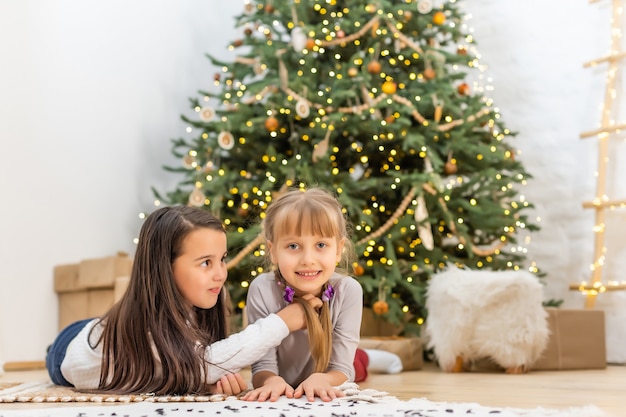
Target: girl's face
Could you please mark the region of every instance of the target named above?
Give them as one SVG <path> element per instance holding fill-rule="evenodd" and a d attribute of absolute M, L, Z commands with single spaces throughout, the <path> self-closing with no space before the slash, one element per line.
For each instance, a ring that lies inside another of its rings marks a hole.
<path fill-rule="evenodd" d="M 210 309 L 216 305 L 220 293 L 227 277 L 227 270 L 225 260 L 227 253 L 227 245 L 226 234 L 222 231 L 206 228 L 200 228 L 189 233 L 182 243 L 182 251 L 180 256 L 174 260 L 172 268 L 176 285 L 189 305 L 204 309 Z"/>
<path fill-rule="evenodd" d="M 295 290 L 297 295 L 310 294 L 317 296 L 321 295 L 321 288 L 328 281 L 335 270 L 336 264 L 340 261 L 344 242 L 333 237 L 325 237 L 318 235 L 305 234 L 301 235 L 289 234 L 267 243 L 272 262 L 277 265 L 287 284 Z"/>

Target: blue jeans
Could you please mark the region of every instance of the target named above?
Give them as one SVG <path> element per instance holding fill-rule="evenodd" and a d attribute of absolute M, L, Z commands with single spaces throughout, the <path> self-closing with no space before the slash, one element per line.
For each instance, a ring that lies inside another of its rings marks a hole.
<path fill-rule="evenodd" d="M 61 331 L 52 344 L 48 347 L 46 357 L 46 367 L 52 382 L 57 385 L 73 387 L 73 385 L 65 379 L 61 372 L 61 365 L 66 355 L 67 348 L 70 343 L 78 334 L 92 319 L 85 319 L 73 323 L 69 325 Z"/>

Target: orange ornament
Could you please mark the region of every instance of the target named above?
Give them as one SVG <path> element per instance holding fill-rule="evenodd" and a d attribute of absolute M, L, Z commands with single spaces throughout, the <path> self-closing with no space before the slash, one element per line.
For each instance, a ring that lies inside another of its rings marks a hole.
<path fill-rule="evenodd" d="M 348 75 L 351 77 L 356 77 L 358 74 L 358 69 L 354 67 L 350 67 L 348 70 Z"/>
<path fill-rule="evenodd" d="M 278 129 L 279 125 L 279 121 L 273 116 L 269 116 L 266 120 L 264 124 L 266 129 L 271 132 L 275 131 Z"/>
<path fill-rule="evenodd" d="M 391 81 L 385 81 L 382 85 L 381 89 L 383 93 L 388 94 L 390 95 L 395 93 L 397 89 L 397 85 L 395 82 Z"/>
<path fill-rule="evenodd" d="M 434 14 L 432 19 L 433 23 L 437 25 L 442 25 L 444 22 L 445 24 L 446 18 L 445 13 L 441 11 L 439 11 Z"/>
<path fill-rule="evenodd" d="M 378 74 L 380 73 L 382 68 L 381 64 L 377 61 L 370 61 L 367 66 L 367 71 L 372 74 Z"/>
<path fill-rule="evenodd" d="M 379 315 L 387 314 L 389 310 L 389 306 L 387 302 L 382 300 L 378 300 L 373 304 L 372 308 L 375 313 Z"/>
<path fill-rule="evenodd" d="M 314 48 L 315 44 L 315 40 L 311 38 L 309 38 L 306 40 L 305 47 L 307 50 L 311 50 Z"/>
<path fill-rule="evenodd" d="M 462 95 L 469 95 L 470 91 L 470 88 L 468 84 L 466 83 L 461 83 L 457 88 L 458 93 Z"/>
<path fill-rule="evenodd" d="M 354 274 L 357 276 L 361 276 L 364 274 L 365 270 L 365 269 L 362 265 L 358 264 L 355 266 L 354 267 Z"/>
<path fill-rule="evenodd" d="M 455 174 L 458 170 L 458 166 L 454 163 L 450 161 L 449 161 L 444 164 L 444 171 L 445 173 L 450 175 Z"/>
<path fill-rule="evenodd" d="M 425 79 L 430 80 L 434 79 L 436 77 L 436 73 L 434 69 L 432 68 L 427 68 L 423 71 L 423 75 Z"/>

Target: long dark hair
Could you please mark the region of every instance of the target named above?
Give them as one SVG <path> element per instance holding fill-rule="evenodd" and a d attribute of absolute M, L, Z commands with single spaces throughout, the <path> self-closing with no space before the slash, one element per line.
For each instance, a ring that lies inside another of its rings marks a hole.
<path fill-rule="evenodd" d="M 172 266 L 175 259 L 179 256 L 184 240 L 191 231 L 202 228 L 224 231 L 223 222 L 203 209 L 181 206 L 159 208 L 148 216 L 141 229 L 128 288 L 122 298 L 101 319 L 104 324 L 104 331 L 97 343 L 103 343 L 102 369 L 99 387 L 101 391 L 121 393 L 188 394 L 206 394 L 204 350 L 212 343 L 227 336 L 226 316 L 227 312 L 225 289 L 213 308 L 206 310 L 194 308 L 190 311 L 175 283 Z"/>

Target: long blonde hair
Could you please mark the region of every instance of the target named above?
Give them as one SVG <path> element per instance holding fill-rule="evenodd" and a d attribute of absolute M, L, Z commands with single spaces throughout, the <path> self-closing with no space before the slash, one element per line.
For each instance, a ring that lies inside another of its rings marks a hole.
<path fill-rule="evenodd" d="M 274 242 L 278 237 L 288 233 L 294 233 L 300 235 L 306 232 L 317 235 L 336 238 L 338 242 L 343 240 L 344 244 L 341 260 L 338 266 L 339 270 L 346 272 L 354 257 L 354 248 L 350 235 L 348 224 L 341 205 L 335 196 L 321 188 L 310 188 L 306 190 L 291 189 L 272 202 L 266 211 L 263 223 L 263 233 L 267 242 Z M 309 343 L 312 357 L 315 363 L 314 372 L 325 372 L 329 364 L 332 351 L 332 328 L 329 301 L 325 301 L 319 312 L 312 308 L 309 303 L 295 295 L 294 302 L 300 303 L 304 308 L 307 325 Z M 276 280 L 283 285 L 287 285 L 279 270 L 278 265 L 274 265 Z M 322 288 L 323 292 L 327 291 L 328 281 Z"/>

